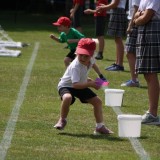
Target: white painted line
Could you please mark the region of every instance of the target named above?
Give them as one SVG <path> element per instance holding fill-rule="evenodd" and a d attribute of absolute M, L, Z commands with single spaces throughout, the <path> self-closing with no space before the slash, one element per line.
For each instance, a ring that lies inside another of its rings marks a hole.
<path fill-rule="evenodd" d="M 139 142 L 137 138 L 128 138 L 132 145 L 132 146 L 140 158 L 142 160 L 150 160 L 150 156 L 149 155 L 144 149 L 140 142 Z M 117 115 L 122 114 L 123 114 L 120 109 L 120 107 L 112 107 L 114 111 Z"/>
<path fill-rule="evenodd" d="M 23 79 L 23 81 L 21 85 L 20 90 L 18 94 L 17 99 L 11 113 L 9 120 L 7 124 L 7 126 L 4 133 L 3 138 L 0 145 L 0 160 L 5 160 L 6 155 L 11 143 L 15 128 L 16 124 L 16 123 L 18 119 L 20 108 L 23 102 L 25 95 L 25 94 L 30 77 L 32 70 L 33 65 L 37 55 L 39 47 L 39 43 L 38 41 L 35 45 L 33 52 L 28 65 L 26 69 L 25 75 Z"/>

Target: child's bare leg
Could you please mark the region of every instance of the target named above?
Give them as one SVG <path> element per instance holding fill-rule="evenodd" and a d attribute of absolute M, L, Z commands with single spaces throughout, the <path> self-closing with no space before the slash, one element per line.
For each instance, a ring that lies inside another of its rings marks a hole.
<path fill-rule="evenodd" d="M 69 112 L 69 108 L 72 100 L 72 98 L 71 94 L 67 93 L 63 95 L 62 100 L 61 107 L 61 111 L 60 115 L 62 119 L 66 119 Z"/>
<path fill-rule="evenodd" d="M 155 73 L 147 73 L 149 74 L 144 74 L 144 76 L 147 82 L 148 88 L 149 103 L 150 107 L 149 105 L 149 111 L 152 115 L 156 117 L 157 115 L 158 108 L 159 94 L 159 86 L 158 75 Z"/>
<path fill-rule="evenodd" d="M 57 123 L 54 127 L 57 129 L 61 130 L 64 129 L 65 125 L 66 127 L 67 121 L 66 119 L 69 112 L 69 108 L 72 100 L 72 96 L 68 93 L 67 93 L 63 95 L 62 99 L 61 108 L 60 117 Z"/>
<path fill-rule="evenodd" d="M 102 123 L 103 121 L 102 106 L 102 102 L 96 95 L 96 97 L 89 99 L 88 102 L 89 103 L 93 105 L 94 113 L 95 118 L 97 123 Z"/>
<path fill-rule="evenodd" d="M 72 60 L 68 57 L 65 57 L 64 59 L 64 63 L 66 67 L 67 68 L 70 64 Z"/>
<path fill-rule="evenodd" d="M 104 45 L 105 45 L 104 36 L 99 36 L 101 37 L 97 37 L 99 42 L 99 53 L 100 51 L 103 55 Z"/>
<path fill-rule="evenodd" d="M 116 64 L 121 65 L 119 66 L 123 66 L 124 51 L 124 46 L 122 38 L 118 37 L 115 37 L 116 49 Z"/>
<path fill-rule="evenodd" d="M 94 109 L 94 114 L 96 121 L 96 128 L 94 132 L 94 134 L 108 134 L 106 135 L 111 134 L 114 132 L 110 130 L 111 129 L 106 128 L 103 122 L 102 106 L 102 102 L 96 95 L 96 97 L 89 99 L 88 102 L 93 105 Z"/>
<path fill-rule="evenodd" d="M 138 76 L 139 75 L 135 73 L 135 69 L 136 55 L 133 53 L 127 53 L 126 57 L 127 57 L 129 64 L 131 75 L 131 77 L 133 81 L 137 81 Z"/>

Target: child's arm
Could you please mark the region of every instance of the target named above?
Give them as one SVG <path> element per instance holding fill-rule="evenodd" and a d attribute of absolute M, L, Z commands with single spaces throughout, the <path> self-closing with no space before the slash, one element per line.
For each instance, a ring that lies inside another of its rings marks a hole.
<path fill-rule="evenodd" d="M 103 75 L 100 70 L 98 66 L 96 66 L 98 65 L 94 63 L 92 67 L 98 75 L 99 77 L 100 78 L 105 81 L 107 80 Z"/>
<path fill-rule="evenodd" d="M 58 42 L 60 42 L 59 38 L 57 38 L 53 33 L 52 35 L 51 33 L 50 38 Z"/>
<path fill-rule="evenodd" d="M 117 7 L 120 1 L 121 0 L 115 0 L 113 1 L 109 4 L 108 5 L 100 4 L 101 5 L 96 7 L 96 12 L 100 12 L 104 10 L 109 10 Z"/>
<path fill-rule="evenodd" d="M 83 11 L 85 12 L 83 13 L 88 14 L 94 14 L 96 11 L 97 10 L 87 9 Z"/>
<path fill-rule="evenodd" d="M 135 16 L 134 22 L 137 26 L 142 25 L 144 25 L 151 20 L 154 15 L 155 11 L 151 9 L 148 9 L 142 12 L 140 12 L 138 11 Z"/>
<path fill-rule="evenodd" d="M 127 30 L 127 33 L 130 33 L 134 23 L 134 17 L 138 9 L 138 8 L 139 7 L 134 5 L 134 10 L 132 18 L 129 23 Z"/>
<path fill-rule="evenodd" d="M 82 89 L 90 87 L 96 89 L 96 90 L 100 89 L 100 86 L 96 84 L 96 81 L 90 79 L 86 82 L 84 83 L 76 82 L 78 83 L 73 83 L 73 88 L 78 89 Z"/>
<path fill-rule="evenodd" d="M 76 3 L 74 7 L 70 10 L 70 18 L 73 18 L 74 15 L 78 8 L 79 8 L 80 4 Z"/>

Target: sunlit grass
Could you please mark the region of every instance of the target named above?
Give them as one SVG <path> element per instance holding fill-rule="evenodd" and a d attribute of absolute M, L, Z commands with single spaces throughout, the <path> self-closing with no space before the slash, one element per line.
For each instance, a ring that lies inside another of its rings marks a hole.
<path fill-rule="evenodd" d="M 63 49 L 66 44 L 59 44 L 51 40 L 48 36 L 52 33 L 58 34 L 57 30 L 51 24 L 53 15 L 43 16 L 30 16 L 21 15 L 24 17 L 18 17 L 16 25 L 11 19 L 7 20 L 3 18 L 1 24 L 13 40 L 29 43 L 28 47 L 21 49 L 22 54 L 19 58 L 4 57 L 0 57 L 0 135 L 0 139 L 2 139 L 9 118 L 13 107 L 17 98 L 22 81 L 36 42 L 40 42 L 40 46 L 32 71 L 28 86 L 25 94 L 25 98 L 20 110 L 19 116 L 11 144 L 7 154 L 6 160 L 92 160 L 131 160 L 140 159 L 132 147 L 128 139 L 118 137 L 118 128 L 117 117 L 111 107 L 106 107 L 104 104 L 104 90 L 95 91 L 103 101 L 103 107 L 105 124 L 115 132 L 112 136 L 93 136 L 93 131 L 95 127 L 95 122 L 93 114 L 92 107 L 86 104 L 82 104 L 77 100 L 75 104 L 71 106 L 70 113 L 68 117 L 68 124 L 64 131 L 60 132 L 54 129 L 53 126 L 57 121 L 59 117 L 60 104 L 61 102 L 57 90 L 57 84 L 65 69 L 63 60 L 68 51 L 67 49 Z M 110 88 L 121 88 L 120 84 L 130 78 L 128 63 L 125 57 L 124 60 L 125 72 L 108 72 L 104 70 L 105 67 L 111 64 L 115 61 L 115 47 L 114 40 L 106 36 L 106 43 L 104 57 L 103 61 L 96 61 L 102 72 L 110 82 Z M 121 109 L 123 113 L 143 114 L 148 108 L 147 86 L 142 75 L 140 75 L 139 78 L 143 88 L 123 88 L 125 91 L 123 105 Z M 159 150 L 160 146 L 160 128 L 153 126 L 142 126 L 141 138 L 139 140 L 146 151 L 153 160 L 158 160 L 160 156 Z M 94 37 L 94 24 L 91 18 L 88 20 L 92 23 L 89 25 L 84 23 L 84 33 L 88 33 L 88 36 Z M 90 77 L 95 78 L 97 76 L 95 72 L 91 70 Z M 0 18 L 5 15 L 1 14 Z"/>

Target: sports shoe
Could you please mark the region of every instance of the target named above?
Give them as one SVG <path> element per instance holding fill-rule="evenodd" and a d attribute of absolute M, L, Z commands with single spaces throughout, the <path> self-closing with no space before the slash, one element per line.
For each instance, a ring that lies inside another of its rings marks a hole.
<path fill-rule="evenodd" d="M 96 128 L 94 132 L 94 135 L 99 135 L 106 134 L 107 135 L 115 133 L 114 132 L 110 130 L 103 125 L 101 128 Z"/>
<path fill-rule="evenodd" d="M 132 80 L 129 80 L 121 84 L 122 87 L 126 86 L 129 87 L 140 87 L 140 85 L 139 81 L 136 81 L 136 82 Z"/>
<path fill-rule="evenodd" d="M 105 68 L 105 70 L 107 70 L 117 65 L 114 63 L 109 66 L 110 67 Z"/>
<path fill-rule="evenodd" d="M 156 125 L 160 125 L 160 121 L 159 116 L 155 117 L 150 113 L 147 111 L 142 117 L 142 122 L 140 123 L 145 124 Z"/>
<path fill-rule="evenodd" d="M 95 59 L 100 60 L 104 59 L 103 58 L 103 55 L 99 53 L 98 53 L 95 58 Z"/>
<path fill-rule="evenodd" d="M 63 130 L 67 123 L 68 122 L 64 119 L 60 118 L 56 125 L 53 127 L 59 130 Z"/>
<path fill-rule="evenodd" d="M 116 64 L 114 66 L 106 70 L 111 71 L 124 71 L 124 67 Z"/>

